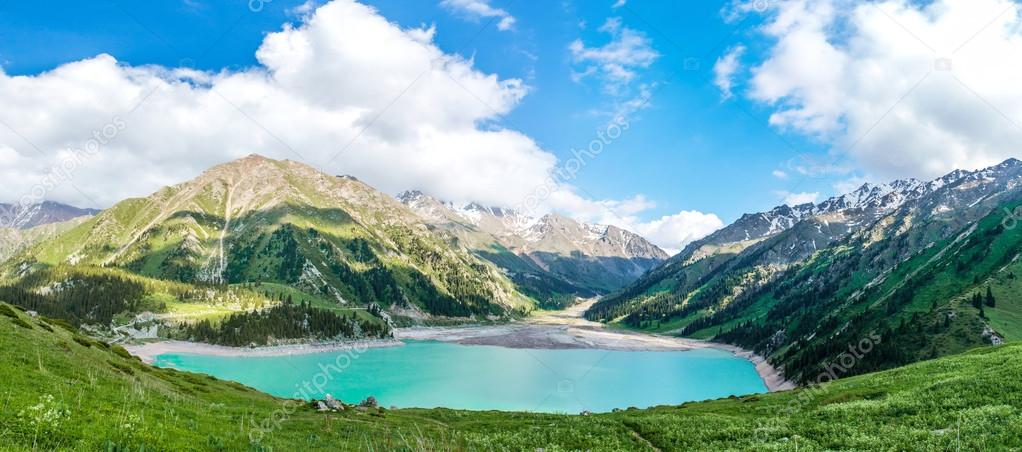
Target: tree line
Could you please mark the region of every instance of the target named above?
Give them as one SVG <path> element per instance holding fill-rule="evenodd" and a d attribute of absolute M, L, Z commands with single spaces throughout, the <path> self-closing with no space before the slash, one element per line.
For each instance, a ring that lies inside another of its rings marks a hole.
<path fill-rule="evenodd" d="M 188 340 L 231 346 L 268 345 L 275 341 L 294 339 L 336 340 L 341 339 L 381 338 L 391 336 L 390 328 L 383 322 L 359 319 L 354 313 L 342 314 L 332 311 L 315 308 L 308 302 L 293 303 L 285 301 L 281 304 L 265 310 L 236 313 L 218 322 L 205 320 L 183 327 L 183 336 Z"/>

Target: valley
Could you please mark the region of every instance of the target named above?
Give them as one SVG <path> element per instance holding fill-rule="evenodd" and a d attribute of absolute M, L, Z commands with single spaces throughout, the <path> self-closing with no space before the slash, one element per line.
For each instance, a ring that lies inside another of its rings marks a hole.
<path fill-rule="evenodd" d="M 724 0 L 702 1 L 325 0 L 0 2 L 0 452 L 305 451 L 419 452 L 1022 451 L 1022 84 L 1022 0 Z"/>

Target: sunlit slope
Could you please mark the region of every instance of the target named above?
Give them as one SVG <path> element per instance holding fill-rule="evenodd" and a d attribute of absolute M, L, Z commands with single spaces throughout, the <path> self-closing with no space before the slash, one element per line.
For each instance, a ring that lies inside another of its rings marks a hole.
<path fill-rule="evenodd" d="M 31 248 L 7 262 L 7 277 L 19 277 L 35 268 L 62 264 L 116 267 L 148 277 L 192 283 L 209 284 L 269 282 L 291 285 L 309 293 L 329 298 L 340 304 L 379 305 L 386 309 L 453 316 L 498 315 L 528 307 L 530 303 L 495 266 L 476 257 L 426 228 L 419 217 L 396 200 L 354 179 L 328 175 L 303 164 L 252 156 L 209 169 L 194 180 L 164 189 L 147 198 L 125 200 L 79 226 Z"/>

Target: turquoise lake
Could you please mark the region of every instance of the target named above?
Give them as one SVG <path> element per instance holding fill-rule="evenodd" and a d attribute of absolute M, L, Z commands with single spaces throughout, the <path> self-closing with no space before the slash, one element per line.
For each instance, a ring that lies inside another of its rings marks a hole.
<path fill-rule="evenodd" d="M 720 350 L 707 349 L 679 352 L 646 352 L 581 349 L 522 349 L 407 340 L 403 346 L 270 357 L 226 357 L 189 354 L 166 354 L 156 357 L 156 365 L 209 374 L 224 379 L 236 381 L 280 397 L 323 399 L 327 393 L 348 403 L 357 403 L 372 394 L 382 406 L 547 412 L 559 413 L 606 412 L 615 408 L 646 407 L 765 392 L 766 388 L 751 362 Z"/>

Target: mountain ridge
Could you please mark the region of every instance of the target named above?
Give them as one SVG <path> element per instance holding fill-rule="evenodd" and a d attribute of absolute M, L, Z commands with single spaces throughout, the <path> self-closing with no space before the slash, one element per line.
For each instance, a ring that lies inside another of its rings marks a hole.
<path fill-rule="evenodd" d="M 11 204 L 0 203 L 0 228 L 28 229 L 47 224 L 63 222 L 77 218 L 95 215 L 101 211 L 97 209 L 80 208 L 52 201 L 45 201 L 24 206 L 18 206 Z"/>
<path fill-rule="evenodd" d="M 568 303 L 573 296 L 587 297 L 611 291 L 637 278 L 658 263 L 668 258 L 666 253 L 640 236 L 615 226 L 582 223 L 555 213 L 532 217 L 511 209 L 483 206 L 477 203 L 457 203 L 440 201 L 420 191 L 407 191 L 397 197 L 434 227 L 453 235 L 461 245 L 504 269 L 523 290 L 553 305 Z"/>
<path fill-rule="evenodd" d="M 995 341 L 992 337 L 1015 334 L 1022 326 L 1006 320 L 992 327 L 984 314 L 960 303 L 963 296 L 988 284 L 995 292 L 1010 291 L 1010 275 L 1020 248 L 1014 229 L 999 226 L 1005 212 L 1012 213 L 1022 194 L 1022 162 L 1011 158 L 998 165 L 973 171 L 958 170 L 928 182 L 906 180 L 880 185 L 865 185 L 853 192 L 810 205 L 781 206 L 766 213 L 750 214 L 690 247 L 625 289 L 602 298 L 585 315 L 592 320 L 621 322 L 631 327 L 728 342 L 765 354 L 792 379 L 803 381 L 812 366 L 834 351 L 832 342 L 854 339 L 846 335 L 863 334 L 868 326 L 893 336 L 904 336 L 915 324 L 932 331 L 888 350 L 870 366 L 880 369 Z M 961 319 L 947 328 L 934 326 L 934 311 Z M 1005 304 L 988 312 L 1009 320 L 1015 307 Z M 986 239 L 1005 244 L 995 252 L 985 245 Z M 931 293 L 931 305 L 920 306 L 921 293 Z M 952 338 L 947 331 L 957 331 L 960 337 Z"/>
<path fill-rule="evenodd" d="M 328 175 L 304 164 L 287 160 L 276 161 L 255 154 L 211 167 L 192 180 L 163 188 L 147 197 L 125 200 L 56 238 L 36 245 L 11 259 L 6 271 L 66 264 L 122 268 L 147 277 L 218 285 L 259 282 L 274 282 L 292 285 L 309 293 L 326 295 L 340 304 L 378 304 L 385 309 L 416 315 L 501 316 L 529 305 L 495 267 L 447 243 L 447 239 L 429 230 L 419 216 L 391 197 L 355 179 Z"/>

